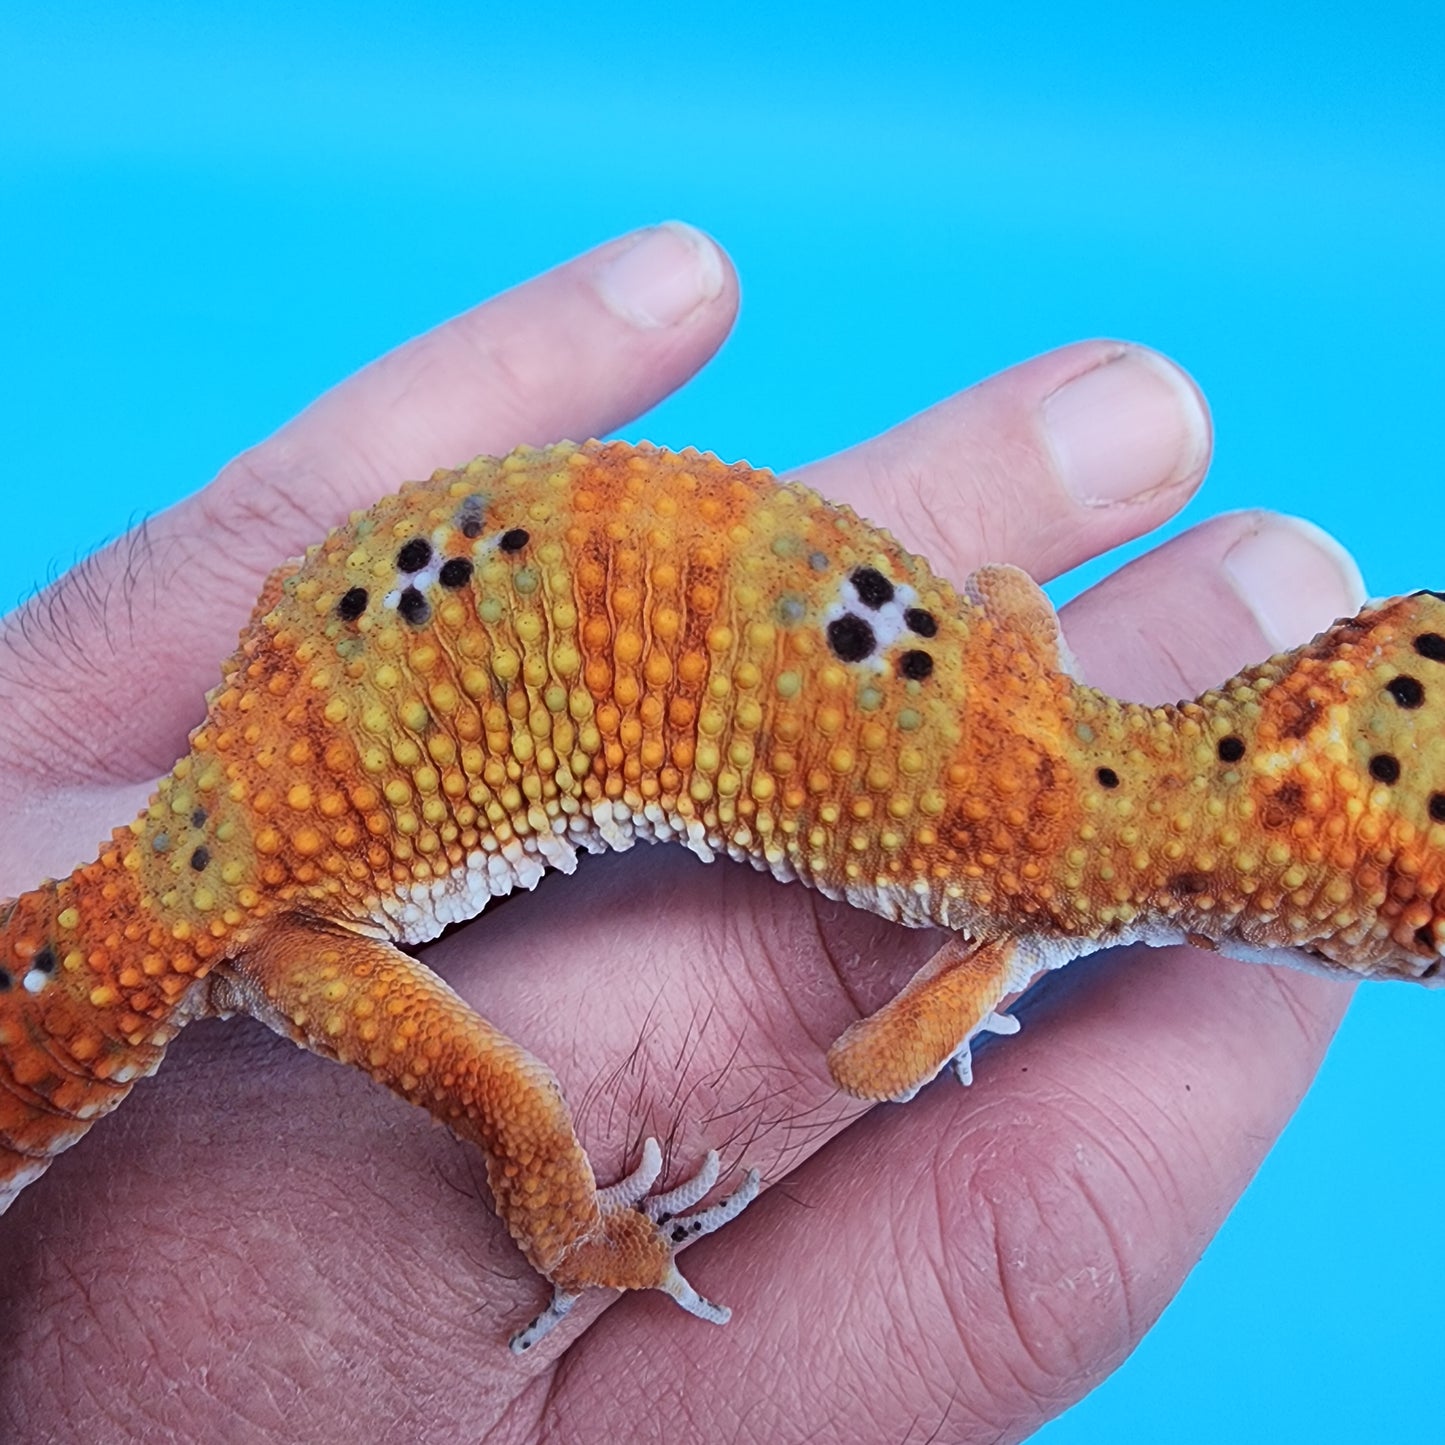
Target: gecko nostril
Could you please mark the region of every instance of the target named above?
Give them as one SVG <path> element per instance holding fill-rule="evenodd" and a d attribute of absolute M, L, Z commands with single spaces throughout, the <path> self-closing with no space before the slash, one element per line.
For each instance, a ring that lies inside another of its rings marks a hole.
<path fill-rule="evenodd" d="M 1414 645 L 1416 652 L 1421 656 L 1434 661 L 1445 662 L 1445 637 L 1440 634 L 1431 632 L 1422 634 L 1415 638 Z"/>

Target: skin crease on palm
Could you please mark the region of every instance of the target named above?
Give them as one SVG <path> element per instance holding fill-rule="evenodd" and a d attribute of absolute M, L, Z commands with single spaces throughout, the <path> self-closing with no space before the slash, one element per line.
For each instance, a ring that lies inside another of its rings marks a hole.
<path fill-rule="evenodd" d="M 1349 999 L 1342 984 L 1180 949 L 1124 951 L 1073 966 L 1026 1001 L 1022 1034 L 982 1049 L 972 1090 L 941 1080 L 908 1105 L 868 1109 L 836 1092 L 823 1063 L 831 1039 L 894 992 L 937 944 L 804 890 L 664 846 L 593 860 L 453 932 L 424 955 L 468 1001 L 552 1064 L 604 1183 L 625 1172 L 647 1132 L 671 1139 L 668 1180 L 689 1174 L 705 1147 L 761 1169 L 768 1191 L 745 1215 L 686 1254 L 685 1273 L 735 1315 L 721 1331 L 687 1317 L 663 1296 L 588 1297 L 554 1339 L 519 1361 L 504 1346 L 545 1295 L 488 1210 L 478 1158 L 365 1077 L 303 1054 L 250 1021 L 196 1024 L 176 1042 L 162 1070 L 23 1196 L 0 1224 L 0 1437 L 16 1440 L 951 1440 L 1019 1440 L 1117 1367 L 1170 1299 L 1297 1104 Z M 79 863 L 175 759 L 267 570 L 405 478 L 518 444 L 608 433 L 665 396 L 706 361 L 734 320 L 738 284 L 721 253 L 689 229 L 668 225 L 621 238 L 440 327 L 348 380 L 185 501 L 2 624 L 0 765 L 12 825 L 0 839 L 0 894 Z M 1193 494 L 1208 462 L 1209 422 L 1191 382 L 1143 348 L 1086 341 L 1004 371 L 876 439 L 805 470 L 809 483 L 890 529 L 955 582 L 982 561 L 1014 561 L 1042 579 L 1162 523 Z M 1358 575 L 1321 535 L 1264 513 L 1217 518 L 1133 563 L 1068 608 L 1064 626 L 1091 680 L 1123 696 L 1159 701 L 1193 693 L 1357 606 Z"/>

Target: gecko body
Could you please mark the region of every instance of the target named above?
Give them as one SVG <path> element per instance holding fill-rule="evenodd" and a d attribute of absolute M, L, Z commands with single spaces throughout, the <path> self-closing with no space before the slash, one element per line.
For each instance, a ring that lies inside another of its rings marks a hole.
<path fill-rule="evenodd" d="M 1120 703 L 1078 680 L 1044 594 L 1016 569 L 984 567 L 958 593 L 884 533 L 799 485 L 700 453 L 592 443 L 522 451 L 408 484 L 272 575 L 183 757 L 133 824 L 116 831 L 95 861 L 0 907 L 0 1208 L 158 1064 L 176 1030 L 194 1017 L 247 1011 L 314 1051 L 361 1068 L 483 1148 L 497 1211 L 530 1261 L 554 1286 L 554 1303 L 513 1345 L 534 1344 L 586 1286 L 660 1287 L 705 1319 L 727 1315 L 688 1287 L 672 1261 L 675 1244 L 730 1220 L 758 1191 L 755 1174 L 721 1204 L 696 1209 L 718 1175 L 715 1155 L 678 1190 L 652 1195 L 661 1160 L 651 1141 L 632 1177 L 599 1190 L 552 1074 L 403 951 L 588 852 L 675 840 L 706 860 L 724 854 L 905 924 L 946 928 L 951 937 L 895 1000 L 847 1031 L 828 1054 L 838 1084 L 865 1099 L 906 1098 L 950 1064 L 967 1081 L 972 1037 L 1017 1027 L 999 1008 L 1041 971 L 1113 943 L 1184 941 L 1346 975 L 1438 981 L 1445 926 L 1445 597 L 1427 592 L 1384 604 L 1175 708 Z"/>

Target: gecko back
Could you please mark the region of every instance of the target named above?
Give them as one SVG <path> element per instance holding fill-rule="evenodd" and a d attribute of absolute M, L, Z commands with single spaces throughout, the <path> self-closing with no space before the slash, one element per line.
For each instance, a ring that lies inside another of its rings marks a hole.
<path fill-rule="evenodd" d="M 984 568 L 958 593 L 885 533 L 802 487 L 699 453 L 593 443 L 479 459 L 384 499 L 272 576 L 183 758 L 140 816 L 85 867 L 8 905 L 0 931 L 0 1208 L 159 1060 L 175 1029 L 199 1014 L 247 1011 L 311 1050 L 360 1067 L 482 1148 L 499 1215 L 557 1293 L 523 1347 L 535 1342 L 588 1284 L 662 1288 L 705 1319 L 726 1314 L 693 1293 L 672 1262 L 676 1243 L 730 1219 L 757 1191 L 754 1177 L 724 1203 L 684 1216 L 714 1182 L 715 1159 L 679 1190 L 649 1197 L 661 1160 L 651 1152 L 623 1183 L 599 1191 L 551 1072 L 471 1010 L 401 946 L 419 943 L 584 852 L 673 839 L 707 860 L 723 853 L 901 922 L 947 929 L 952 937 L 897 1000 L 844 1034 L 829 1057 L 839 1084 L 866 1098 L 905 1098 L 948 1064 L 967 1079 L 974 1035 L 1017 1027 L 1002 1005 L 1039 971 L 1111 942 L 1186 939 L 1249 956 L 1266 948 L 1349 974 L 1434 978 L 1445 930 L 1445 601 L 1430 593 L 1384 605 L 1186 705 L 1156 709 L 1114 701 L 1077 681 L 1047 598 L 1014 568 Z"/>

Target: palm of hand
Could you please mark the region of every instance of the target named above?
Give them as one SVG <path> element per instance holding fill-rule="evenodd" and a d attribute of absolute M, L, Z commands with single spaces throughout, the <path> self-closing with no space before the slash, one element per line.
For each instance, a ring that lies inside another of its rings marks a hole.
<path fill-rule="evenodd" d="M 673 1178 L 711 1145 L 779 1187 L 686 1258 L 685 1273 L 735 1314 L 721 1332 L 684 1318 L 663 1298 L 587 1299 L 560 1340 L 519 1363 L 503 1345 L 543 1292 L 488 1213 L 476 1158 L 394 1098 L 247 1025 L 203 1024 L 180 1038 L 161 1074 L 21 1198 L 5 1221 L 4 1421 L 12 1438 L 139 1437 L 160 1426 L 202 1439 L 249 1430 L 271 1439 L 772 1438 L 1018 1438 L 1078 1397 L 1122 1359 L 1177 1287 L 1304 1090 L 1346 999 L 1339 986 L 1174 950 L 1085 964 L 1029 1004 L 1022 1036 L 982 1052 L 974 1090 L 939 1084 L 906 1108 L 863 1109 L 835 1091 L 823 1063 L 826 1046 L 854 1017 L 888 998 L 928 953 L 932 941 L 728 864 L 705 867 L 678 849 L 599 859 L 447 937 L 426 955 L 460 993 L 556 1069 L 604 1183 L 621 1173 L 646 1132 L 671 1137 Z M 70 866 L 144 798 L 148 779 L 168 763 L 266 569 L 405 476 L 485 450 L 607 430 L 681 382 L 721 340 L 736 302 L 731 276 L 679 231 L 644 233 L 656 266 L 704 263 L 696 305 L 667 325 L 638 325 L 600 268 L 638 253 L 630 237 L 474 312 L 355 378 L 153 526 L 148 547 L 102 554 L 88 580 L 145 589 L 224 524 L 235 539 L 184 613 L 113 632 L 72 585 L 62 610 L 82 646 L 55 645 L 53 598 L 8 621 L 0 706 L 15 721 L 0 756 L 12 817 L 43 820 L 0 841 L 0 892 Z M 1162 363 L 1099 342 L 1040 357 L 811 472 L 809 482 L 881 522 L 955 576 L 985 560 L 1011 560 L 1045 576 L 1167 517 L 1203 475 L 1204 448 L 1136 503 L 1087 508 L 1068 499 L 1041 430 L 1041 404 L 1073 378 L 1125 366 L 1165 409 Z M 1183 536 L 1081 599 L 1065 622 L 1090 677 L 1133 696 L 1177 696 L 1268 650 L 1220 560 L 1270 532 L 1263 518 L 1233 517 Z M 1301 605 L 1319 626 L 1350 603 L 1327 564 L 1303 581 Z M 61 709 L 74 734 L 57 750 L 53 700 L 94 695 L 114 710 Z M 552 367 L 545 397 L 517 380 Z"/>

